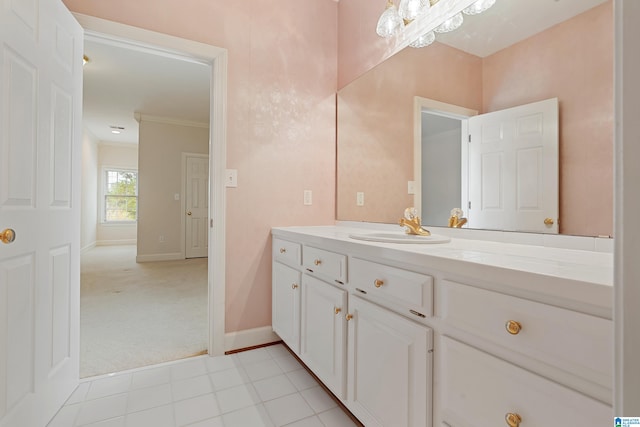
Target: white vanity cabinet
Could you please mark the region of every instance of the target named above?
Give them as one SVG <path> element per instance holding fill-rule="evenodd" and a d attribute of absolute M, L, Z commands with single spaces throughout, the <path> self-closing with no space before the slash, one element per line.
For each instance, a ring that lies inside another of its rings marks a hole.
<path fill-rule="evenodd" d="M 272 293 L 272 328 L 295 353 L 299 353 L 300 347 L 300 319 L 301 281 L 302 273 L 299 271 L 301 244 L 279 239 L 273 239 Z"/>
<path fill-rule="evenodd" d="M 432 329 L 431 329 L 356 296 L 350 296 L 349 304 L 348 355 L 348 395 L 347 406 L 358 419 L 368 427 L 405 426 L 415 427 L 430 426 L 432 418 L 431 405 Z"/>
<path fill-rule="evenodd" d="M 609 254 L 477 241 L 458 241 L 448 245 L 403 245 L 363 242 L 350 239 L 348 234 L 362 231 L 331 226 L 274 228 L 273 329 L 366 427 L 465 427 L 577 425 L 595 427 L 610 424 L 612 417 L 613 332 L 611 305 L 612 258 Z M 291 283 L 300 284 L 296 294 Z"/>

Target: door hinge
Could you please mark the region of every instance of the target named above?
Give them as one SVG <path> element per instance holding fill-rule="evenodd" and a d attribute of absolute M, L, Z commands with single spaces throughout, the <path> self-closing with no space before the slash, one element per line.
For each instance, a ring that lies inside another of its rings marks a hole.
<path fill-rule="evenodd" d="M 210 228 L 213 228 L 213 219 L 210 219 Z"/>
<path fill-rule="evenodd" d="M 468 137 L 468 142 L 471 143 L 471 134 L 469 134 Z"/>
<path fill-rule="evenodd" d="M 470 211 L 471 207 L 471 201 L 468 201 L 468 208 Z"/>

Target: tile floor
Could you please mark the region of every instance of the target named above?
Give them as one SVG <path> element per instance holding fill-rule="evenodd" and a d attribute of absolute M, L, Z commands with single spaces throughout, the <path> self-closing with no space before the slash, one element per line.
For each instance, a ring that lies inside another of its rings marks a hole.
<path fill-rule="evenodd" d="M 47 427 L 178 427 L 182 426 L 203 427 L 274 427 L 278 426 L 299 427 L 352 427 L 356 425 L 281 344 L 225 356 L 215 357 L 202 356 L 83 380 L 64 406 Z"/>

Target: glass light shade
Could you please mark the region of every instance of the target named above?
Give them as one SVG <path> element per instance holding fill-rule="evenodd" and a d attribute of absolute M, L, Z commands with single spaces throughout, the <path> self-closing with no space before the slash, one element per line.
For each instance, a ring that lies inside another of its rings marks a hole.
<path fill-rule="evenodd" d="M 376 31 L 377 34 L 382 37 L 387 38 L 391 37 L 397 33 L 404 23 L 398 12 L 398 10 L 394 4 L 393 1 L 389 0 L 389 1 L 385 10 L 380 17 L 377 24 Z"/>
<path fill-rule="evenodd" d="M 479 0 L 474 3 L 463 10 L 463 13 L 470 15 L 474 15 L 479 14 L 485 11 L 491 7 L 495 4 L 496 0 Z"/>
<path fill-rule="evenodd" d="M 435 35 L 433 31 L 427 32 L 429 33 L 424 34 L 410 44 L 408 45 L 411 47 L 418 48 L 425 47 L 431 44 L 435 41 Z"/>
<path fill-rule="evenodd" d="M 428 0 L 401 0 L 398 8 L 399 14 L 405 21 L 411 21 L 415 19 L 419 16 L 427 11 L 430 5 Z"/>
<path fill-rule="evenodd" d="M 452 31 L 458 28 L 462 25 L 464 19 L 462 13 L 458 13 L 445 21 L 439 26 L 434 30 L 438 33 L 444 33 Z"/>

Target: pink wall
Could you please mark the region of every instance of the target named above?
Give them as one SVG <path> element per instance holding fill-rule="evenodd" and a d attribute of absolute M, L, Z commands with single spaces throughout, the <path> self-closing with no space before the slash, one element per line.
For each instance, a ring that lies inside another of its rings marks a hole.
<path fill-rule="evenodd" d="M 406 207 L 414 205 L 413 196 L 407 193 L 407 182 L 414 179 L 413 170 L 413 123 L 414 95 L 477 110 L 482 107 L 482 59 L 440 43 L 436 43 L 425 49 L 405 49 L 339 91 L 338 98 L 338 162 L 337 219 L 344 220 L 396 223 Z M 356 192 L 365 192 L 365 206 L 356 206 Z"/>
<path fill-rule="evenodd" d="M 335 209 L 335 97 L 337 74 L 337 3 L 326 0 L 247 0 L 231 2 L 219 0 L 193 0 L 186 2 L 171 0 L 63 0 L 72 11 L 226 48 L 229 53 L 227 166 L 238 170 L 238 188 L 227 190 L 226 332 L 271 325 L 271 273 L 270 230 L 271 226 L 333 224 Z M 313 190 L 313 206 L 303 206 L 302 199 L 304 189 Z"/>
<path fill-rule="evenodd" d="M 613 225 L 613 7 L 611 0 L 550 29 L 483 59 L 483 112 L 493 111 L 558 96 L 560 105 L 560 230 L 562 234 L 593 235 L 613 235 Z"/>

